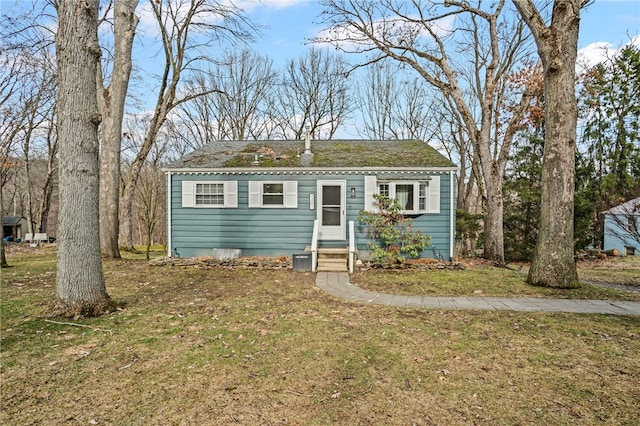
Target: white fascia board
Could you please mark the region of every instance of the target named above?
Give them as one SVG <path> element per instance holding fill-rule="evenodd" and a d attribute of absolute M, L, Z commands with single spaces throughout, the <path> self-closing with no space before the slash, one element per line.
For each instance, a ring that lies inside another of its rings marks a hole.
<path fill-rule="evenodd" d="M 401 168 L 395 167 L 350 167 L 336 168 L 320 167 L 288 168 L 272 167 L 264 168 L 252 167 L 250 168 L 162 168 L 162 172 L 178 174 L 182 173 L 187 174 L 213 173 L 224 174 L 265 174 L 288 173 L 298 174 L 333 173 L 362 173 L 385 172 L 395 172 L 406 173 L 425 172 L 440 173 L 459 172 L 459 167 L 405 167 Z"/>

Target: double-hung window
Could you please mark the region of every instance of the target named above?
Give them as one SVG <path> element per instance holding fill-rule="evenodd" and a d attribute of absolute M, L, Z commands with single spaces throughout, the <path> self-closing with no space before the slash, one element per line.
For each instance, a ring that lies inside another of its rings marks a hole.
<path fill-rule="evenodd" d="M 248 208 L 297 208 L 297 198 L 298 194 L 297 187 L 297 181 L 252 181 L 248 182 L 249 198 Z"/>
<path fill-rule="evenodd" d="M 195 183 L 195 206 L 207 206 L 214 207 L 224 206 L 224 183 Z"/>
<path fill-rule="evenodd" d="M 237 207 L 237 181 L 182 181 L 182 207 L 213 208 L 233 208 Z"/>
<path fill-rule="evenodd" d="M 284 206 L 284 183 L 263 183 L 262 200 L 262 206 Z"/>

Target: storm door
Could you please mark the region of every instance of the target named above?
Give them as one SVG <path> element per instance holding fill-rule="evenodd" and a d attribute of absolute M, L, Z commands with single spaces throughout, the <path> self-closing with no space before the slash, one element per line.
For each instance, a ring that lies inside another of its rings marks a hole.
<path fill-rule="evenodd" d="M 346 240 L 346 181 L 327 181 L 318 181 L 317 191 L 318 201 L 317 217 L 319 225 L 319 240 Z"/>

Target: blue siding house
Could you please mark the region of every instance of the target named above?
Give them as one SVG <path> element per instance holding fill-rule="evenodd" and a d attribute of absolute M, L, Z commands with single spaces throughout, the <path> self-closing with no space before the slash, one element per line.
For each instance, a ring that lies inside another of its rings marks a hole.
<path fill-rule="evenodd" d="M 604 236 L 603 249 L 608 250 L 617 249 L 621 255 L 640 255 L 640 197 L 629 201 L 605 211 Z"/>
<path fill-rule="evenodd" d="M 413 218 L 413 229 L 430 235 L 433 248 L 423 251 L 422 256 L 452 258 L 455 244 L 455 198 L 456 166 L 426 143 L 420 141 L 310 140 L 261 141 L 219 141 L 204 146 L 167 166 L 168 256 L 188 257 L 228 255 L 239 256 L 287 256 L 324 247 L 353 247 L 360 259 L 367 259 L 370 239 L 357 218 L 361 209 L 374 210 L 377 205 L 373 195 L 382 192 L 401 201 L 405 208 L 404 213 Z"/>

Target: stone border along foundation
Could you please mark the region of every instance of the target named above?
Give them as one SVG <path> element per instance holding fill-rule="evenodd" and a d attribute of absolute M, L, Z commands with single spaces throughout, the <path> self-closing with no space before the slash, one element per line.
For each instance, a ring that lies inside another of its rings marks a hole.
<path fill-rule="evenodd" d="M 293 269 L 293 265 L 292 258 L 287 256 L 273 257 L 243 257 L 232 259 L 218 259 L 212 256 L 203 256 L 192 258 L 179 258 L 161 257 L 149 261 L 152 266 L 197 266 L 255 269 L 273 269 L 277 270 L 288 269 Z M 370 270 L 387 270 L 410 271 L 439 270 L 449 269 L 452 270 L 463 270 L 467 268 L 464 264 L 457 262 L 428 262 L 410 261 L 401 265 L 385 268 L 380 268 L 373 266 L 369 263 L 365 263 L 357 268 L 359 271 Z"/>

